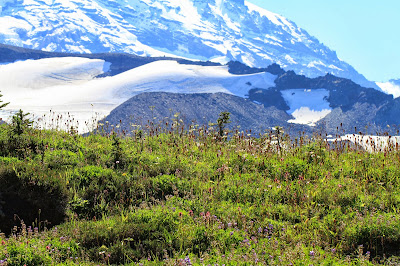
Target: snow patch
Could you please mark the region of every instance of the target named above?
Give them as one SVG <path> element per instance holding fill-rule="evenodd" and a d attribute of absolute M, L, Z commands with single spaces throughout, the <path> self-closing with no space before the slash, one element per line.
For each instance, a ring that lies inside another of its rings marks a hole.
<path fill-rule="evenodd" d="M 332 109 L 330 108 L 329 103 L 326 99 L 329 97 L 329 91 L 325 89 L 318 89 L 314 90 L 308 89 L 291 89 L 289 90 L 282 90 L 281 93 L 284 99 L 288 105 L 290 109 L 288 113 L 292 115 L 294 119 L 288 121 L 289 123 L 302 124 L 311 126 L 315 126 L 317 122 L 326 116 L 330 113 Z"/>
<path fill-rule="evenodd" d="M 392 82 L 376 82 L 376 83 L 382 90 L 384 92 L 387 94 L 390 94 L 394 96 L 394 98 L 396 98 L 400 97 L 400 86 Z"/>
<path fill-rule="evenodd" d="M 2 66 L 0 66 L 0 86 L 4 92 L 6 88 L 12 88 L 16 90 L 21 89 L 41 89 L 59 85 L 72 84 L 76 84 L 88 81 L 101 74 L 109 70 L 110 64 L 101 59 L 92 59 L 69 57 L 64 58 L 54 58 L 35 60 L 20 61 Z"/>
<path fill-rule="evenodd" d="M 338 138 L 333 138 L 327 139 L 328 142 L 333 144 L 344 141 L 349 141 L 357 146 L 361 147 L 365 150 L 372 153 L 375 152 L 383 152 L 395 147 L 400 144 L 400 136 L 381 136 L 365 135 L 351 134 L 347 134 L 349 135 L 342 136 Z"/>
<path fill-rule="evenodd" d="M 15 41 L 20 42 L 18 33 L 16 32 L 19 30 L 29 31 L 32 30 L 32 27 L 28 22 L 14 18 L 14 17 L 7 16 L 3 17 L 0 17 L 0 39 L 2 35 L 9 39 L 15 39 Z"/>
<path fill-rule="evenodd" d="M 290 64 L 297 64 L 297 63 L 290 55 L 286 55 L 285 58 Z"/>
<path fill-rule="evenodd" d="M 319 69 L 317 68 L 321 66 L 323 67 L 327 67 L 326 66 L 322 61 L 318 60 L 319 61 L 313 61 L 309 63 L 308 63 L 307 67 L 310 68 L 315 68 Z"/>
<path fill-rule="evenodd" d="M 283 26 L 284 25 L 281 20 L 283 17 L 277 14 L 264 9 L 247 1 L 245 1 L 245 4 L 251 12 L 256 12 L 263 16 L 267 17 L 270 21 L 277 25 Z"/>

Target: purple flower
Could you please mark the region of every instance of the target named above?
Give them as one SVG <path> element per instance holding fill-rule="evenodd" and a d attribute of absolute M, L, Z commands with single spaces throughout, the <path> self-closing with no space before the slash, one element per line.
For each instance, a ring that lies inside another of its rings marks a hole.
<path fill-rule="evenodd" d="M 188 266 L 192 265 L 191 261 L 189 257 L 190 256 L 186 256 L 184 260 L 184 263 L 185 261 L 186 265 L 190 265 Z"/>
<path fill-rule="evenodd" d="M 314 251 L 310 251 L 309 254 L 311 256 L 315 256 L 315 252 Z"/>
<path fill-rule="evenodd" d="M 258 232 L 260 235 L 263 231 L 261 227 L 258 228 Z"/>
<path fill-rule="evenodd" d="M 272 224 L 268 224 L 270 225 L 268 226 L 270 230 L 273 230 L 273 225 Z"/>

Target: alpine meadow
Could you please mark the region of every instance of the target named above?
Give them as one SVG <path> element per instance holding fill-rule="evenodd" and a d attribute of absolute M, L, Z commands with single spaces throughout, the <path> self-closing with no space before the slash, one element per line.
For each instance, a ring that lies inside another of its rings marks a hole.
<path fill-rule="evenodd" d="M 334 51 L 321 41 L 328 31 L 334 37 L 339 33 L 327 27 L 332 15 L 315 14 L 316 10 L 335 13 L 344 20 L 333 23 L 343 35 L 336 43 L 355 42 L 365 30 L 357 29 L 366 12 L 351 12 L 354 22 L 346 25 L 355 37 L 347 40 L 346 29 L 340 28 L 354 3 L 301 3 L 258 1 L 227 0 L 0 0 L 0 266 L 73 265 L 219 265 L 400 265 L 400 73 L 389 80 L 373 80 L 349 63 L 364 64 L 391 46 L 376 47 L 376 54 L 363 54 L 363 61 L 356 61 L 359 56 L 340 58 L 346 51 Z M 289 19 L 264 8 L 278 8 L 289 14 L 310 14 L 296 17 L 303 26 L 311 21 L 318 39 Z M 375 76 L 396 75 L 383 58 Z M 371 16 L 382 31 L 392 25 L 386 19 Z M 366 0 L 361 9 L 370 12 L 375 6 Z M 373 14 L 384 14 L 385 5 L 394 0 L 390 0 Z M 382 45 L 392 42 L 389 37 L 381 41 Z M 398 60 L 394 50 L 392 60 Z"/>

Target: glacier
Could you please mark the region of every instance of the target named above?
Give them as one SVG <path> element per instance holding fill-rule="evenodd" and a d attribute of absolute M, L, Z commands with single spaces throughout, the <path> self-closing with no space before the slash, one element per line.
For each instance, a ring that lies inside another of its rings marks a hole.
<path fill-rule="evenodd" d="M 198 60 L 208 60 L 224 63 L 234 59 L 253 67 L 265 67 L 273 63 L 277 63 L 287 70 L 293 70 L 298 74 L 314 77 L 330 73 L 340 77 L 349 78 L 363 86 L 378 88 L 375 83 L 370 82 L 347 63 L 339 59 L 335 53 L 288 19 L 258 7 L 246 1 L 237 0 L 91 0 L 1 0 L 0 4 L 0 43 L 50 51 L 80 53 L 122 52 L 145 56 L 172 56 Z"/>
<path fill-rule="evenodd" d="M 212 93 L 221 92 L 245 97 L 249 90 L 255 88 L 262 88 L 267 89 L 275 86 L 276 76 L 269 73 L 261 73 L 245 75 L 234 75 L 230 73 L 227 66 L 207 66 L 180 64 L 175 61 L 158 61 L 141 66 L 114 76 L 97 77 L 109 69 L 110 64 L 104 60 L 73 57 L 64 57 L 22 61 L 0 65 L 0 87 L 3 95 L 2 100 L 11 103 L 0 111 L 0 117 L 7 121 L 19 108 L 32 114 L 37 127 L 62 129 L 67 130 L 72 126 L 82 133 L 93 130 L 96 126 L 97 121 L 108 115 L 113 109 L 134 96 L 144 92 L 204 93 Z"/>

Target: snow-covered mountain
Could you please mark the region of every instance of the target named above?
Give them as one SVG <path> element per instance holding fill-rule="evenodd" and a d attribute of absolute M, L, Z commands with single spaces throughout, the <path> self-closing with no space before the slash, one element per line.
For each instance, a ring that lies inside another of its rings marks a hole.
<path fill-rule="evenodd" d="M 290 69 L 310 77 L 314 77 L 331 73 L 338 76 L 348 78 L 364 86 L 377 88 L 375 84 L 368 81 L 352 67 L 339 59 L 335 53 L 288 19 L 260 8 L 243 0 L 72 0 L 0 0 L 0 43 L 50 51 L 87 53 L 110 52 L 123 52 L 149 56 L 172 55 L 193 59 L 226 62 L 230 60 L 237 60 L 254 67 L 266 67 L 275 61 L 286 69 Z"/>

